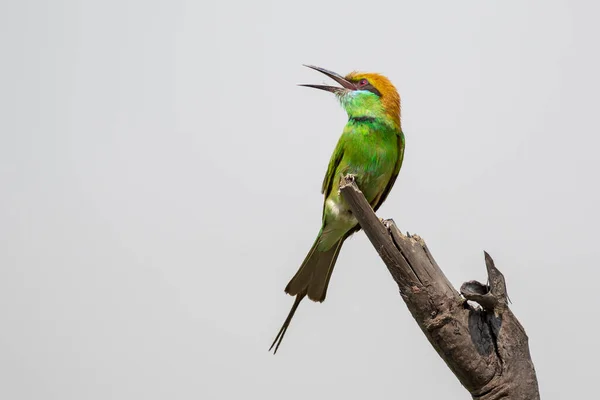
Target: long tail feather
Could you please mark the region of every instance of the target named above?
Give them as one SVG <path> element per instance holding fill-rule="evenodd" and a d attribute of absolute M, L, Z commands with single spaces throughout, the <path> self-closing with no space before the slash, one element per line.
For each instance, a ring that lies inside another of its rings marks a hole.
<path fill-rule="evenodd" d="M 321 233 L 320 233 L 304 261 L 297 272 L 285 288 L 286 293 L 296 296 L 294 303 L 288 315 L 270 348 L 269 351 L 275 346 L 274 354 L 276 353 L 296 311 L 299 304 L 307 295 L 313 301 L 321 302 L 325 299 L 329 281 L 341 248 L 346 236 L 341 239 L 329 249 L 325 251 L 320 251 L 317 247 L 321 238 Z"/>
<path fill-rule="evenodd" d="M 274 353 L 275 355 L 277 351 L 293 317 L 295 313 L 298 306 L 305 296 L 306 292 L 297 295 L 295 299 L 294 303 L 288 315 L 281 328 L 269 349 L 270 352 L 274 345 L 275 346 Z"/>

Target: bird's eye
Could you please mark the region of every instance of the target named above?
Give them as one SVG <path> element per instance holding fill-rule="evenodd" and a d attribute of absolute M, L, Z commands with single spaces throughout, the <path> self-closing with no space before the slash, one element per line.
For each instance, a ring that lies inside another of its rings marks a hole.
<path fill-rule="evenodd" d="M 368 83 L 369 82 L 365 79 L 361 79 L 359 82 L 359 85 L 362 86 L 366 86 Z"/>

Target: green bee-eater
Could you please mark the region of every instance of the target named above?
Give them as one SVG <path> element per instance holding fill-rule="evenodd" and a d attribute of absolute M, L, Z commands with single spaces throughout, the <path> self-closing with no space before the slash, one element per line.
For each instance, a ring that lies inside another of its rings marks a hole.
<path fill-rule="evenodd" d="M 339 179 L 348 174 L 354 175 L 357 185 L 375 210 L 379 208 L 386 198 L 395 182 L 403 161 L 405 141 L 400 122 L 400 98 L 396 89 L 388 79 L 380 74 L 352 72 L 345 77 L 319 67 L 306 66 L 321 72 L 339 83 L 342 87 L 309 84 L 301 85 L 328 91 L 334 93 L 347 113 L 349 118 L 330 160 L 322 186 L 322 192 L 325 196 L 322 217 L 322 225 L 316 240 L 302 264 L 285 289 L 286 293 L 296 297 L 294 304 L 269 350 L 275 346 L 275 354 L 299 304 L 306 295 L 313 301 L 320 302 L 325 300 L 328 284 L 337 258 L 344 241 L 360 227 L 339 192 Z"/>

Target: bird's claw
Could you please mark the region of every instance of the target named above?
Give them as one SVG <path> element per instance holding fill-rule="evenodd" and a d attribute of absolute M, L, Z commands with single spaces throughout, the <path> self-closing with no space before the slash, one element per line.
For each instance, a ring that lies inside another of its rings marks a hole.
<path fill-rule="evenodd" d="M 356 180 L 356 175 L 354 174 L 349 174 L 343 175 L 345 174 L 340 174 L 340 180 L 337 192 L 338 195 L 342 194 L 341 193 L 341 187 L 346 185 L 350 183 L 354 183 Z"/>

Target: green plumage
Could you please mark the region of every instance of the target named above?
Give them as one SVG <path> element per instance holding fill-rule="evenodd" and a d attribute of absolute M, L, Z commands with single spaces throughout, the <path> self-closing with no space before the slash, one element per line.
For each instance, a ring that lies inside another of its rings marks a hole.
<path fill-rule="evenodd" d="M 394 184 L 402 164 L 404 152 L 404 136 L 394 114 L 385 108 L 380 96 L 368 90 L 354 90 L 338 93 L 339 100 L 348 114 L 349 118 L 330 160 L 322 187 L 324 198 L 321 229 L 312 247 L 298 270 L 285 289 L 286 293 L 296 297 L 293 307 L 271 347 L 277 343 L 276 351 L 301 300 L 307 295 L 313 301 L 322 302 L 326 297 L 328 284 L 344 240 L 360 228 L 351 211 L 339 192 L 340 178 L 348 174 L 354 175 L 358 186 L 375 210 L 382 204 Z"/>

